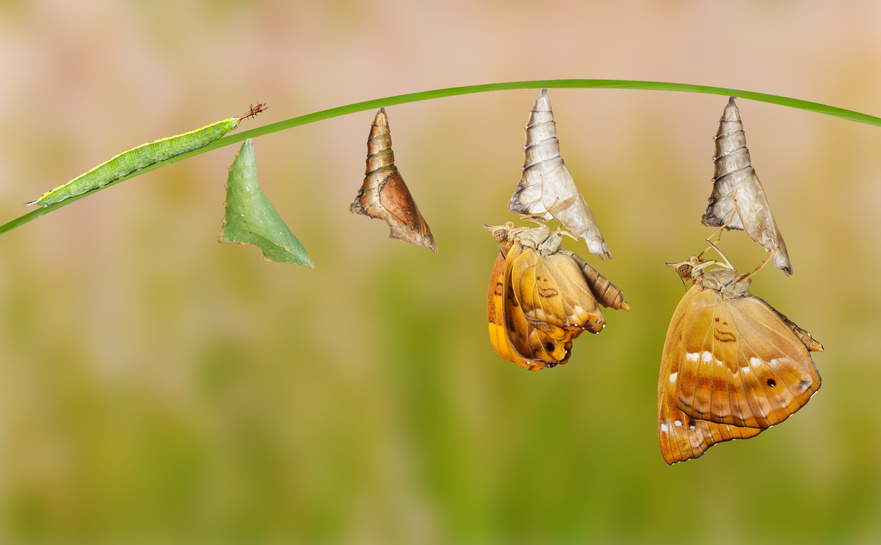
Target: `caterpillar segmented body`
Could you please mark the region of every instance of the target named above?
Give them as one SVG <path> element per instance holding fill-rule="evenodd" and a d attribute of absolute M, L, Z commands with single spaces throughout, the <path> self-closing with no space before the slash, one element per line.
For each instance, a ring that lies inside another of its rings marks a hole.
<path fill-rule="evenodd" d="M 237 127 L 242 120 L 254 116 L 267 109 L 265 103 L 250 107 L 249 113 L 241 117 L 225 119 L 196 130 L 143 144 L 120 154 L 86 172 L 64 184 L 46 192 L 37 199 L 25 204 L 32 205 L 47 206 L 107 185 L 136 171 L 154 164 L 203 147 L 220 138 Z"/>

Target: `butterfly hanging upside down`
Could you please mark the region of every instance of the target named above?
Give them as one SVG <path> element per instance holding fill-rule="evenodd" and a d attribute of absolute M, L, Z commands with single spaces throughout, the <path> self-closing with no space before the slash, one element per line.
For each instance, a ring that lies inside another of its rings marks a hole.
<path fill-rule="evenodd" d="M 666 336 L 659 377 L 657 431 L 662 454 L 668 464 L 699 457 L 713 444 L 732 439 L 753 437 L 769 427 L 783 421 L 804 406 L 821 385 L 821 379 L 809 351 L 824 351 L 821 344 L 762 299 L 749 293 L 749 275 L 739 275 L 728 262 L 722 268 L 704 270 L 717 262 L 692 260 L 671 264 L 683 279 L 693 284 L 676 308 Z"/>
<path fill-rule="evenodd" d="M 566 363 L 571 354 L 572 341 L 585 330 L 596 333 L 603 329 L 605 322 L 600 306 L 630 310 L 620 290 L 577 255 L 561 248 L 563 231 L 551 232 L 547 226 L 536 228 L 516 228 L 510 221 L 503 226 L 484 226 L 490 231 L 501 249 L 494 262 L 487 298 L 487 318 L 491 343 L 499 356 L 529 370 L 537 370 Z"/>

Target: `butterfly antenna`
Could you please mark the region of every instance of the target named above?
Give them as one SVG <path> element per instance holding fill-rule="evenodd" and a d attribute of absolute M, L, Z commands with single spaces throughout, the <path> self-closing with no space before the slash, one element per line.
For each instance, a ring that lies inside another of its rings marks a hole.
<path fill-rule="evenodd" d="M 701 253 L 701 255 L 711 248 L 717 252 L 725 262 L 725 266 L 729 269 L 734 269 L 733 265 L 730 262 L 725 254 L 713 243 L 707 240 L 709 247 L 705 251 Z M 706 262 L 709 263 L 713 263 L 720 264 L 714 261 L 712 262 Z M 700 256 L 696 257 L 699 261 Z"/>

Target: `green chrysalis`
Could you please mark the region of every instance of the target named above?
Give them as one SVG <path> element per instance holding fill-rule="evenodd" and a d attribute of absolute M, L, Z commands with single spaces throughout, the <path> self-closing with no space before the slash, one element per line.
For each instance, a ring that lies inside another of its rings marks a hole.
<path fill-rule="evenodd" d="M 37 199 L 25 204 L 30 205 L 36 204 L 44 207 L 107 185 L 142 168 L 203 147 L 220 138 L 227 133 L 235 129 L 242 120 L 255 116 L 268 108 L 262 103 L 252 107 L 244 117 L 226 119 L 189 132 L 143 144 L 118 155 L 66 183 L 43 194 Z"/>
<path fill-rule="evenodd" d="M 251 139 L 246 139 L 230 168 L 226 189 L 225 214 L 219 239 L 221 243 L 251 244 L 260 248 L 266 261 L 303 265 L 314 268 L 310 258 L 302 244 L 293 234 L 258 185 L 255 156 Z"/>

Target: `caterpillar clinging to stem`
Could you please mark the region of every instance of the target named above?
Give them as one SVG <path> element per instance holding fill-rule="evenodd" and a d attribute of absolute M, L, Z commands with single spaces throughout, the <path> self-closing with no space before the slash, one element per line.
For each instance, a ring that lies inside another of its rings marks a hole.
<path fill-rule="evenodd" d="M 37 199 L 25 204 L 32 205 L 47 206 L 107 185 L 138 170 L 154 164 L 203 147 L 220 138 L 237 127 L 242 120 L 252 117 L 267 109 L 266 103 L 260 103 L 251 106 L 248 113 L 242 117 L 226 119 L 192 131 L 143 144 L 120 154 L 86 172 L 64 184 L 46 192 Z"/>

